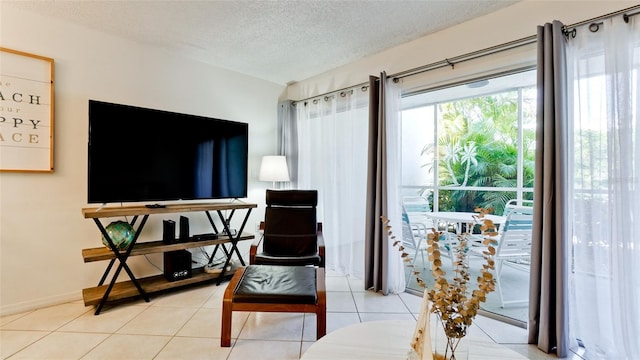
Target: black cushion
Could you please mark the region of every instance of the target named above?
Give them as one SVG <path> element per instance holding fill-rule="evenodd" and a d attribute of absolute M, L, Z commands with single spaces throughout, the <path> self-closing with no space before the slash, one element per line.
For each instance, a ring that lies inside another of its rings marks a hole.
<path fill-rule="evenodd" d="M 271 255 L 292 256 L 299 256 L 312 255 L 317 253 L 317 227 L 316 212 L 315 208 L 278 208 L 268 207 L 265 211 L 265 222 L 263 251 Z"/>
<path fill-rule="evenodd" d="M 316 209 L 318 194 L 316 190 L 266 190 L 266 203 L 263 239 L 263 255 L 270 258 L 283 257 L 282 261 L 276 264 L 282 264 L 286 262 L 285 258 L 301 257 L 314 258 L 318 257 L 317 223 Z M 316 261 L 307 264 L 320 264 Z M 297 261 L 294 265 L 301 263 Z"/>
<path fill-rule="evenodd" d="M 242 277 L 235 291 L 233 298 L 233 302 L 256 303 L 317 304 L 316 268 L 312 267 L 298 266 L 256 265 L 249 265 L 245 269 Z"/>
<path fill-rule="evenodd" d="M 317 207 L 317 202 L 318 194 L 317 190 L 274 190 L 268 189 L 266 192 L 266 205 L 269 206 L 273 205 L 280 206 L 296 206 Z"/>
<path fill-rule="evenodd" d="M 271 265 L 283 265 L 294 266 L 315 265 L 320 266 L 322 262 L 321 256 L 317 254 L 305 256 L 284 256 L 276 255 L 272 256 L 266 253 L 262 253 L 260 254 L 256 254 L 255 259 L 256 264 Z"/>

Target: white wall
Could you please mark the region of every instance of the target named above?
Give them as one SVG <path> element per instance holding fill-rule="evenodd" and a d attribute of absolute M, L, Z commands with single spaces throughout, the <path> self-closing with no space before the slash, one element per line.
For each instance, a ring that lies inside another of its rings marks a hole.
<path fill-rule="evenodd" d="M 249 123 L 249 201 L 263 204 L 265 184 L 257 181 L 257 173 L 261 156 L 275 152 L 275 129 L 278 99 L 284 91 L 283 86 L 198 63 L 155 48 L 13 8 L 10 3 L 0 1 L 0 46 L 48 57 L 55 59 L 55 173 L 0 173 L 0 314 L 4 315 L 62 302 L 81 299 L 81 288 L 96 286 L 107 262 L 83 263 L 80 249 L 101 246 L 100 234 L 93 221 L 82 218 L 81 209 L 86 206 L 87 176 L 87 99 L 93 99 L 205 116 L 215 117 Z M 161 239 L 161 219 L 174 217 L 151 216 L 141 239 Z M 142 256 L 131 260 L 133 272 L 142 275 L 158 272 Z M 193 233 L 206 231 L 206 216 L 189 214 Z M 252 232 L 261 217 L 263 206 L 255 210 L 246 228 Z M 159 266 L 163 265 L 161 255 L 151 255 L 150 260 Z M 126 137 L 126 132 L 119 141 L 136 141 Z"/>
<path fill-rule="evenodd" d="M 637 1 L 556 0 L 552 1 L 530 0 L 523 0 L 512 6 L 404 44 L 311 78 L 291 85 L 287 89 L 289 99 L 294 100 L 304 99 L 336 90 L 368 82 L 369 75 L 377 76 L 384 70 L 390 75 L 465 54 L 535 35 L 537 26 L 557 19 L 567 25 L 573 24 L 637 5 Z M 456 65 L 454 69 L 448 68 L 425 73 L 420 82 L 437 84 L 444 79 L 452 79 L 466 76 L 488 66 L 484 62 L 493 60 L 482 59 Z M 535 44 L 527 49 L 533 49 L 533 60 L 535 63 Z M 510 59 L 511 63 L 518 60 Z M 410 81 L 414 79 L 404 79 Z"/>

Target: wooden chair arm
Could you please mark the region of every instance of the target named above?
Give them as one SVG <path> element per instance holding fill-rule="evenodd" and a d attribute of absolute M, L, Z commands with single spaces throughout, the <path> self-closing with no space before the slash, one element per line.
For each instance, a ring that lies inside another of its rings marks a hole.
<path fill-rule="evenodd" d="M 320 267 L 324 268 L 325 266 L 325 244 L 323 235 L 322 230 L 322 223 L 318 223 L 317 226 L 317 235 L 318 249 L 318 253 L 321 259 L 321 262 Z"/>
<path fill-rule="evenodd" d="M 254 239 L 254 240 L 251 244 L 249 254 L 249 264 L 255 264 L 255 258 L 258 252 L 258 249 L 262 240 L 262 236 L 257 237 L 259 238 Z"/>

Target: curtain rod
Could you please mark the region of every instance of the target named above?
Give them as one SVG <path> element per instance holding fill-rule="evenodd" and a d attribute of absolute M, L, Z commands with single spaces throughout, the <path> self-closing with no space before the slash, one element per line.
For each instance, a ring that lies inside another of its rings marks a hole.
<path fill-rule="evenodd" d="M 364 82 L 366 83 L 362 83 L 335 90 L 324 93 L 310 97 L 299 100 L 293 101 L 293 105 L 300 102 L 304 102 L 308 101 L 312 99 L 316 99 L 325 97 L 340 93 L 345 91 L 354 89 L 360 87 L 362 91 L 366 91 L 369 86 L 369 82 Z"/>
<path fill-rule="evenodd" d="M 390 78 L 399 79 L 413 75 L 449 66 L 453 68 L 456 64 L 475 59 L 481 57 L 523 46 L 536 42 L 537 35 L 533 35 L 528 37 L 501 44 L 490 47 L 439 61 L 400 72 L 393 74 L 387 76 Z M 369 82 L 366 82 L 341 89 L 321 94 L 307 98 L 295 101 L 294 104 L 300 102 L 325 96 L 356 87 L 369 86 Z"/>
<path fill-rule="evenodd" d="M 464 54 L 425 65 L 420 66 L 415 68 L 388 75 L 389 78 L 394 78 L 398 79 L 430 71 L 449 66 L 453 69 L 456 64 L 471 60 L 535 43 L 537 40 L 537 35 L 532 35 L 527 37 Z M 568 29 L 576 30 L 574 28 L 587 24 L 601 21 L 622 14 L 626 22 L 628 22 L 628 17 L 640 14 L 640 5 L 636 5 L 631 7 L 569 25 L 565 25 L 563 28 L 566 32 L 570 32 Z M 317 95 L 292 102 L 295 103 L 301 102 L 322 97 L 357 87 L 368 86 L 370 82 L 366 82 Z"/>
<path fill-rule="evenodd" d="M 480 50 L 457 56 L 432 63 L 397 73 L 389 75 L 390 78 L 402 78 L 437 69 L 450 66 L 454 68 L 456 64 L 482 57 L 523 46 L 536 42 L 537 35 L 533 35 L 528 37 L 501 44 Z"/>
<path fill-rule="evenodd" d="M 562 26 L 565 33 L 575 32 L 576 28 L 588 24 L 597 25 L 601 25 L 605 19 L 611 18 L 619 15 L 623 15 L 624 22 L 628 22 L 630 17 L 640 14 L 640 5 L 636 5 L 631 7 L 600 16 L 573 24 Z"/>

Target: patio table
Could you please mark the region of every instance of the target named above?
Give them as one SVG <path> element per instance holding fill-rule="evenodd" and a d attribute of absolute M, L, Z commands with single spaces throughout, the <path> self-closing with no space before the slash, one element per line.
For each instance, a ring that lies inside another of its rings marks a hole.
<path fill-rule="evenodd" d="M 456 230 L 456 234 L 460 234 L 462 229 L 463 225 L 474 224 L 478 221 L 473 217 L 478 215 L 478 213 L 472 212 L 431 212 L 424 215 L 433 220 L 435 224 L 438 224 L 444 222 L 448 224 L 455 224 Z M 484 218 L 491 220 L 494 224 L 498 225 L 502 223 L 506 220 L 506 217 L 497 215 L 487 214 Z"/>

